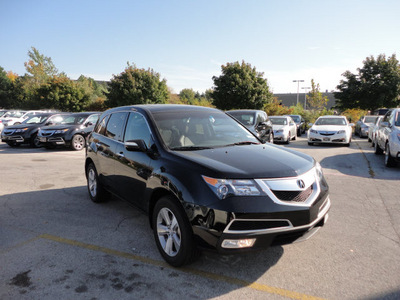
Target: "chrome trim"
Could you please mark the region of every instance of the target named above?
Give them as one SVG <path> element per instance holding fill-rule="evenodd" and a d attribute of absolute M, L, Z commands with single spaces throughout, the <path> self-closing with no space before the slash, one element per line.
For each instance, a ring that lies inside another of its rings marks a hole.
<path fill-rule="evenodd" d="M 259 220 L 261 221 L 287 221 L 291 225 L 287 227 L 274 228 L 258 230 L 244 231 L 238 231 L 224 230 L 223 233 L 236 234 L 268 234 L 286 232 L 311 228 L 323 219 L 326 215 L 331 206 L 329 195 L 322 206 L 324 206 L 323 210 L 319 212 L 317 218 L 309 224 L 298 226 L 293 226 L 289 220 L 283 219 L 273 219 Z M 252 220 L 244 219 L 233 219 L 226 228 L 227 228 L 235 221 L 251 221 L 253 222 L 258 220 L 250 219 Z"/>
<path fill-rule="evenodd" d="M 287 222 L 289 226 L 270 228 L 266 229 L 248 230 L 232 230 L 226 229 L 223 231 L 224 233 L 239 234 L 263 233 L 266 231 L 270 232 L 276 230 L 284 228 L 294 228 L 294 227 L 290 221 L 286 219 L 233 219 L 226 227 L 226 228 L 230 228 L 230 227 L 233 223 L 237 221 L 254 222 L 258 222 L 258 221 L 262 222 L 266 222 L 270 221 L 273 222 L 280 221 Z"/>
<path fill-rule="evenodd" d="M 294 177 L 279 178 L 267 179 L 255 179 L 258 185 L 260 186 L 264 193 L 268 195 L 276 204 L 290 206 L 310 207 L 314 202 L 317 198 L 321 191 L 320 187 L 319 178 L 317 171 L 314 166 L 311 170 L 301 175 Z M 281 191 L 303 191 L 309 188 L 313 184 L 313 192 L 305 202 L 298 202 L 282 201 L 276 197 L 272 190 Z M 302 179 L 305 184 L 304 188 L 300 189 L 297 182 Z"/>

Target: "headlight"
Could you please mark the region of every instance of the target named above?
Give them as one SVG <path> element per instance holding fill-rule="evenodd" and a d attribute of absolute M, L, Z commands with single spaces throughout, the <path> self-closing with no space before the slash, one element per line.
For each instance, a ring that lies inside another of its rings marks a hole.
<path fill-rule="evenodd" d="M 321 165 L 317 162 L 316 161 L 315 170 L 316 168 L 316 173 L 320 181 L 323 177 L 323 171 Z"/>
<path fill-rule="evenodd" d="M 220 199 L 225 199 L 228 195 L 243 196 L 257 196 L 261 194 L 261 192 L 254 180 L 238 180 L 222 179 L 218 179 L 202 176 L 205 181 L 212 190 L 218 197 Z"/>
<path fill-rule="evenodd" d="M 311 132 L 309 133 L 316 133 L 317 135 L 318 131 L 312 129 L 308 130 Z"/>
<path fill-rule="evenodd" d="M 60 129 L 62 130 L 57 130 L 53 133 L 55 134 L 59 134 L 64 133 L 69 130 L 67 129 Z"/>
<path fill-rule="evenodd" d="M 340 130 L 336 133 L 339 134 L 341 134 L 347 132 L 344 130 Z"/>
<path fill-rule="evenodd" d="M 21 128 L 23 129 L 18 129 L 14 132 L 17 133 L 21 133 L 26 131 L 27 130 L 29 129 L 27 128 Z"/>

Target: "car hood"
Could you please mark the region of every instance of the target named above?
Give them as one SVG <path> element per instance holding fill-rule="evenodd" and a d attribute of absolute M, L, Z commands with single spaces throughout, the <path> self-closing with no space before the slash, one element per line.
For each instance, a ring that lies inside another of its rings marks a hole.
<path fill-rule="evenodd" d="M 220 178 L 270 178 L 293 177 L 306 172 L 314 166 L 314 159 L 308 155 L 279 146 L 267 144 L 261 144 L 259 145 L 246 145 L 218 148 L 195 151 L 173 151 L 176 155 L 195 163 L 212 171 L 213 174 L 203 174 L 209 176 L 214 176 Z"/>
<path fill-rule="evenodd" d="M 81 125 L 68 125 L 66 124 L 62 125 L 63 124 L 59 125 L 46 126 L 41 129 L 46 130 L 57 130 L 69 128 L 80 128 Z"/>
<path fill-rule="evenodd" d="M 11 125 L 6 127 L 8 129 L 13 129 L 30 128 L 37 128 L 41 126 L 43 126 L 43 124 L 19 124 L 15 125 Z"/>
<path fill-rule="evenodd" d="M 349 126 L 343 125 L 313 125 L 312 128 L 313 130 L 322 131 L 327 131 L 336 132 L 340 130 L 346 130 L 350 127 Z"/>

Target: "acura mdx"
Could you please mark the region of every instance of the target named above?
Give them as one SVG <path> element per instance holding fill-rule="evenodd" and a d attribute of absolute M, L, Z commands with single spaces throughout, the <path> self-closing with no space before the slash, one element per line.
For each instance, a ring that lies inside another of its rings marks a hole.
<path fill-rule="evenodd" d="M 290 243 L 306 239 L 312 235 L 325 224 L 331 203 L 328 194 L 328 186 L 319 163 L 306 154 L 268 143 L 264 144 L 244 126 L 220 110 L 205 107 L 182 105 L 138 105 L 110 109 L 101 115 L 93 131 L 89 136 L 86 151 L 85 169 L 89 195 L 92 201 L 97 202 L 105 200 L 112 194 L 131 202 L 148 214 L 156 244 L 163 258 L 172 266 L 179 266 L 192 262 L 199 254 L 199 249 L 215 249 L 221 253 L 229 254 Z"/>

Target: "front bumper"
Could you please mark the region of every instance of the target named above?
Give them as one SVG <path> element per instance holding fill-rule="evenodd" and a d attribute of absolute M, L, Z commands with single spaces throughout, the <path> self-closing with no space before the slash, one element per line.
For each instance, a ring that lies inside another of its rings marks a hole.
<path fill-rule="evenodd" d="M 288 132 L 274 132 L 274 141 L 287 141 L 288 139 Z"/>
<path fill-rule="evenodd" d="M 317 133 L 309 133 L 308 136 L 308 142 L 325 143 L 333 144 L 331 143 L 345 144 L 350 142 L 350 137 L 346 136 L 346 133 L 334 134 L 324 135 Z"/>
<path fill-rule="evenodd" d="M 63 137 L 59 136 L 53 136 L 49 137 L 39 136 L 39 139 L 40 143 L 45 144 L 62 145 L 66 145 L 67 143 Z"/>

